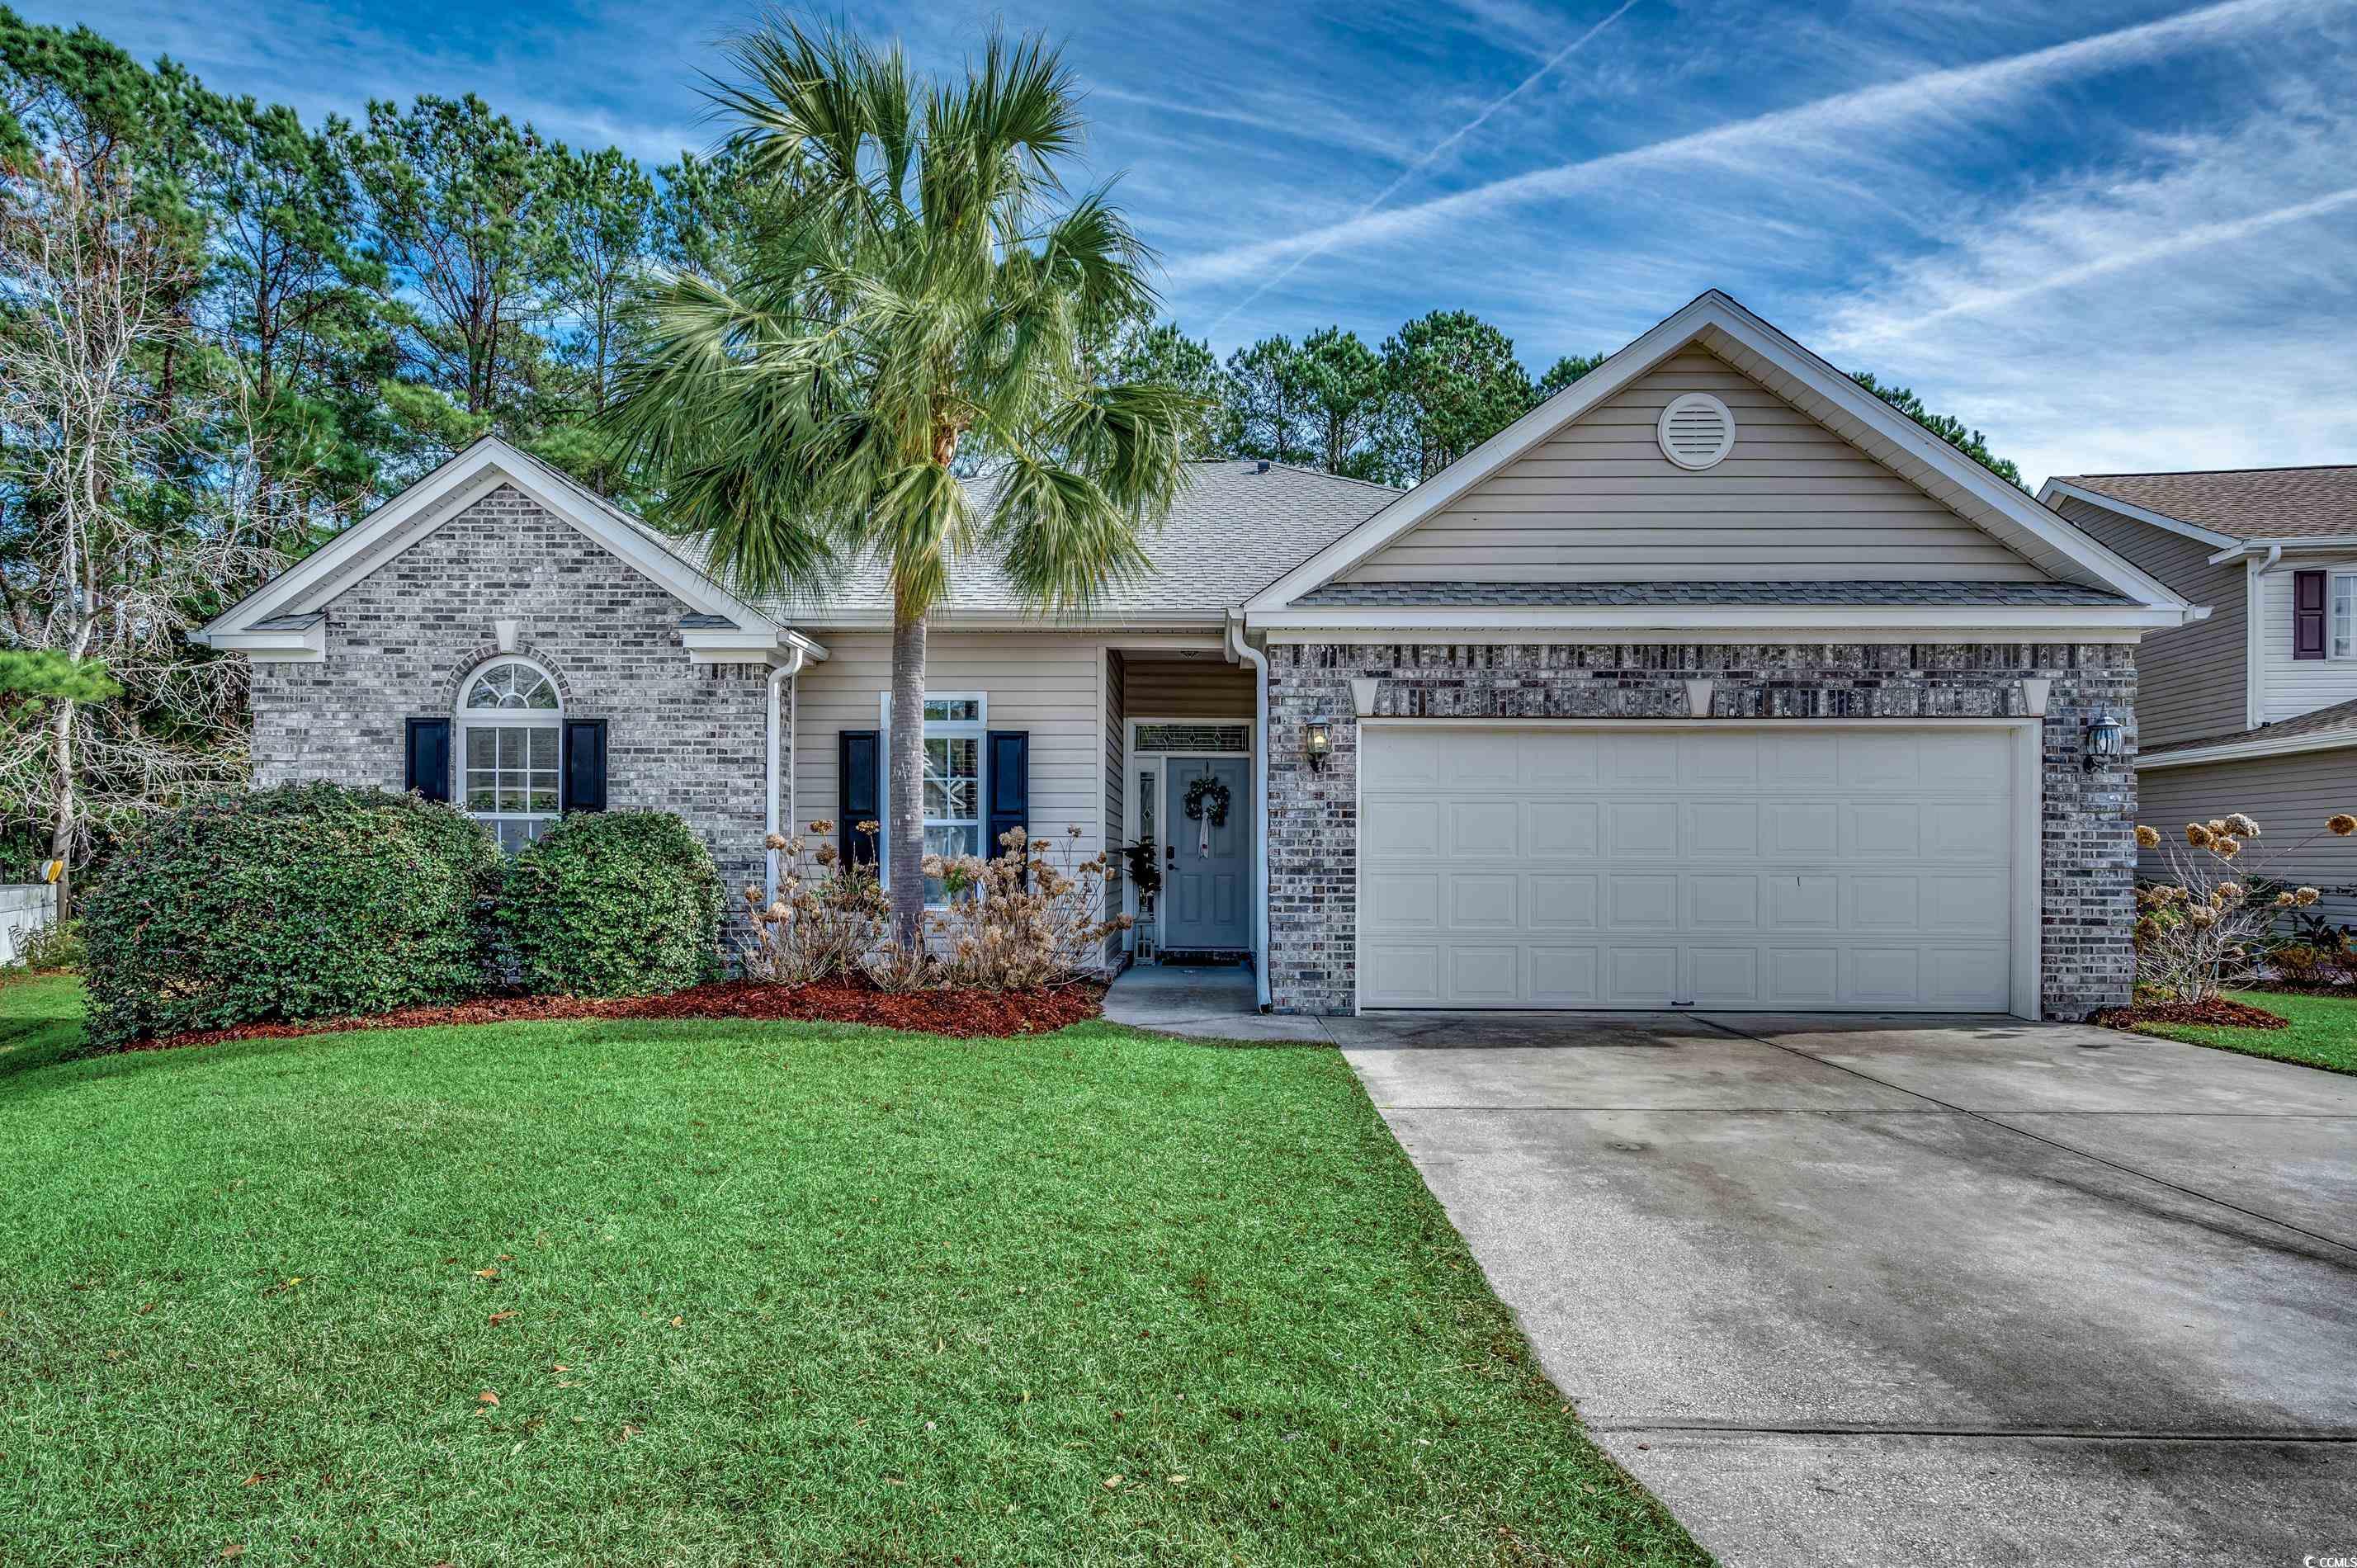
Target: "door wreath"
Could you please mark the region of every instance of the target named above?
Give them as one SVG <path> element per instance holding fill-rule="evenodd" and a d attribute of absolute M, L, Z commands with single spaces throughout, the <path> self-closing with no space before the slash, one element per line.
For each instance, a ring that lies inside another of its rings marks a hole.
<path fill-rule="evenodd" d="M 1231 791 L 1216 776 L 1207 773 L 1189 783 L 1183 803 L 1185 816 L 1191 821 L 1203 821 L 1208 811 L 1211 826 L 1224 827 L 1231 805 Z"/>

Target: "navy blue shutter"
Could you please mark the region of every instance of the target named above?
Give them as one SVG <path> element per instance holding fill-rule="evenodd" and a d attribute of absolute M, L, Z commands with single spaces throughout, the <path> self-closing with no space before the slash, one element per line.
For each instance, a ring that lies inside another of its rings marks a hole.
<path fill-rule="evenodd" d="M 563 811 L 601 811 L 607 809 L 608 723 L 606 719 L 566 719 L 563 725 Z"/>
<path fill-rule="evenodd" d="M 879 732 L 845 730 L 839 733 L 840 818 L 838 822 L 839 848 L 845 865 L 874 864 L 877 854 L 877 835 L 859 832 L 857 825 L 862 821 L 882 822 L 880 773 L 881 744 Z"/>
<path fill-rule="evenodd" d="M 2296 660 L 2322 660 L 2327 657 L 2328 573 L 2320 570 L 2301 570 L 2294 573 L 2294 656 Z"/>
<path fill-rule="evenodd" d="M 451 776 L 451 741 L 452 721 L 447 717 L 410 717 L 405 722 L 404 759 L 404 788 L 421 794 L 426 800 L 446 803 L 452 800 Z"/>
<path fill-rule="evenodd" d="M 988 816 L 983 854 L 988 859 L 1005 852 L 1000 837 L 1016 827 L 1028 828 L 1028 732 L 991 731 L 986 737 Z"/>

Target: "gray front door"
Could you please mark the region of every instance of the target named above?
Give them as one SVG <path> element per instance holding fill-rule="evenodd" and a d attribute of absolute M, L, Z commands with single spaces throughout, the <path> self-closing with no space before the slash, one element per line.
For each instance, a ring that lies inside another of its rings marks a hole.
<path fill-rule="evenodd" d="M 1254 820 L 1249 758 L 1226 756 L 1208 757 L 1170 757 L 1165 763 L 1166 796 L 1163 814 L 1166 852 L 1164 887 L 1161 897 L 1162 946 L 1165 950 L 1247 950 L 1250 944 L 1249 901 L 1251 840 Z M 1208 802 L 1201 820 L 1189 818 L 1184 808 L 1190 784 L 1209 774 L 1227 786 L 1229 800 L 1224 822 L 1211 823 Z"/>

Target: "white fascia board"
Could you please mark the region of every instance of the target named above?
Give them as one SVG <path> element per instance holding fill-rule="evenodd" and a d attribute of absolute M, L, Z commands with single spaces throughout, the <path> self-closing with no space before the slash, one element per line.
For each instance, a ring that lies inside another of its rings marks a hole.
<path fill-rule="evenodd" d="M 2357 747 L 2357 731 L 2315 733 L 2275 738 L 2263 736 L 2212 746 L 2195 746 L 2133 758 L 2133 768 L 2139 772 L 2182 767 L 2198 766 Z"/>
<path fill-rule="evenodd" d="M 2195 524 L 2083 488 L 2050 478 L 2037 493 L 2039 502 L 2050 507 L 2055 498 L 2072 499 L 2107 510 L 2126 518 L 2218 547 L 2243 546 L 2245 542 L 2235 536 Z"/>
<path fill-rule="evenodd" d="M 938 612 L 928 617 L 929 632 L 1011 631 L 1049 634 L 1108 633 L 1199 632 L 1224 628 L 1230 612 L 1222 608 L 1196 612 L 1142 615 L 1126 614 L 1063 619 L 1017 612 Z M 823 631 L 889 631 L 895 624 L 889 612 L 870 611 L 855 613 L 827 613 L 811 616 L 808 623 Z"/>
<path fill-rule="evenodd" d="M 2357 551 L 2357 535 L 2280 538 L 2255 538 L 2236 542 L 2209 558 L 2209 564 L 2219 564 L 2239 557 L 2265 553 L 2326 553 L 2345 554 Z"/>
<path fill-rule="evenodd" d="M 1714 289 L 1698 297 L 1434 478 L 1409 491 L 1246 602 L 1246 613 L 1277 608 L 1352 567 L 1426 518 L 1447 507 L 1557 430 L 1616 394 L 1688 343 L 1714 328 L 1858 421 L 1870 434 L 1853 444 L 1882 462 L 1897 450 L 1986 507 L 2107 588 L 2148 605 L 2183 607 L 2168 587 L 1905 415 L 1725 294 Z"/>
<path fill-rule="evenodd" d="M 693 662 L 709 664 L 761 664 L 774 669 L 792 665 L 797 669 L 830 657 L 824 646 L 797 632 L 776 630 L 766 624 L 751 628 L 692 628 L 682 630 L 682 641 Z"/>
<path fill-rule="evenodd" d="M 440 503 L 443 511 L 401 543 L 400 551 L 414 546 L 462 510 L 475 494 L 505 481 L 698 612 L 723 616 L 743 626 L 763 628 L 773 637 L 788 629 L 622 520 L 575 494 L 573 486 L 531 456 L 497 438 L 486 436 L 209 624 L 208 636 L 231 633 L 285 610 L 331 581 L 352 562 Z"/>
<path fill-rule="evenodd" d="M 210 628 L 190 634 L 192 639 L 219 651 L 240 653 L 256 662 L 324 662 L 326 656 L 326 624 L 323 617 L 306 628 L 278 630 L 213 631 Z"/>
<path fill-rule="evenodd" d="M 1499 631 L 1539 631 L 1566 634 L 1637 629 L 1684 630 L 1811 630 L 1835 634 L 1869 630 L 1949 631 L 1958 629 L 2050 633 L 2053 639 L 2084 639 L 2089 634 L 2166 629 L 2208 617 L 2208 607 L 2127 605 L 2075 607 L 1933 607 L 1774 606 L 1437 607 L 1417 608 L 1376 608 L 1362 607 L 1292 607 L 1243 614 L 1245 630 L 1254 635 L 1345 628 L 1383 632 L 1442 631 L 1480 641 Z"/>

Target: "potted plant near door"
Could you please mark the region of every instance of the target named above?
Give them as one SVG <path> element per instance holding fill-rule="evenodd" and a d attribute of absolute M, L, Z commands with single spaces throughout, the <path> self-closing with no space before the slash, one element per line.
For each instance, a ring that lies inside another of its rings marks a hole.
<path fill-rule="evenodd" d="M 1156 845 L 1149 841 L 1142 840 L 1125 846 L 1123 851 L 1127 876 L 1137 894 L 1136 955 L 1140 960 L 1152 956 L 1154 926 L 1153 918 L 1155 898 L 1162 886 L 1162 875 Z"/>

